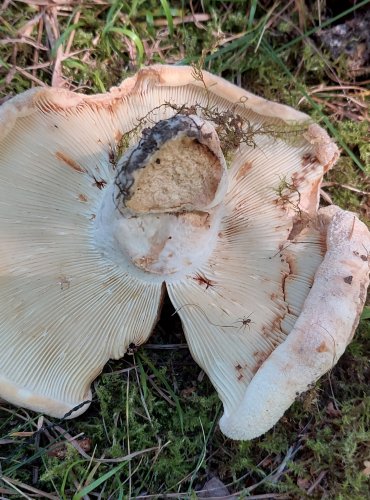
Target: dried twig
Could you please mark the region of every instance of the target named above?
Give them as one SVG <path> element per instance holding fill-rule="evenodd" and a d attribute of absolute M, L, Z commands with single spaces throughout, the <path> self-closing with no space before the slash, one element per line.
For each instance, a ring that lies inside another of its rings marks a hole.
<path fill-rule="evenodd" d="M 326 475 L 328 471 L 322 471 L 314 482 L 307 491 L 308 496 L 309 495 L 314 492 L 314 491 L 318 485 L 319 485 L 322 480 Z"/>
<path fill-rule="evenodd" d="M 28 495 L 24 494 L 20 488 L 21 488 L 29 492 L 37 494 L 39 498 L 46 498 L 52 500 L 59 500 L 60 497 L 51 494 L 38 489 L 28 485 L 20 481 L 1 475 L 1 480 L 10 485 L 14 487 L 24 498 L 31 499 Z"/>
<path fill-rule="evenodd" d="M 324 188 L 327 187 L 339 187 L 343 189 L 346 189 L 350 191 L 355 192 L 362 195 L 369 196 L 370 196 L 370 191 L 364 191 L 357 188 L 353 186 L 336 182 L 324 182 L 320 185 Z"/>

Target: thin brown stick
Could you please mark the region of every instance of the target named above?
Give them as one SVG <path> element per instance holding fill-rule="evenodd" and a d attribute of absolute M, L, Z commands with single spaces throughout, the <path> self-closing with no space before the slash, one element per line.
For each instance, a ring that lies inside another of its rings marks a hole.
<path fill-rule="evenodd" d="M 336 182 L 323 182 L 321 186 L 324 188 L 325 187 L 338 187 L 349 190 L 350 191 L 355 192 L 362 195 L 369 196 L 370 196 L 370 191 L 364 191 L 357 188 L 353 186 Z"/>
<path fill-rule="evenodd" d="M 319 485 L 322 480 L 326 475 L 328 471 L 322 471 L 319 475 L 317 479 L 315 481 L 310 487 L 307 491 L 308 496 L 309 495 L 314 492 L 314 491 L 318 485 Z"/>
<path fill-rule="evenodd" d="M 32 74 L 35 78 L 36 77 L 37 69 L 39 68 L 35 67 L 38 65 L 39 61 L 39 48 L 35 48 L 33 59 L 33 63 Z M 38 28 L 37 41 L 38 45 L 41 45 L 44 21 L 43 23 L 43 17 L 39 18 Z"/>
<path fill-rule="evenodd" d="M 18 488 L 21 488 L 29 492 L 34 493 L 38 495 L 38 498 L 44 498 L 42 497 L 52 500 L 59 500 L 59 497 L 56 496 L 38 489 L 28 485 L 20 481 L 1 475 L 1 480 L 5 481 L 4 482 L 14 486 Z M 26 499 L 27 498 L 31 498 L 26 495 L 24 495 Z"/>
<path fill-rule="evenodd" d="M 76 31 L 77 30 L 72 30 L 68 39 L 65 51 L 66 55 L 70 53 Z M 77 24 L 79 21 L 81 15 L 81 11 L 79 9 L 73 19 L 73 24 Z"/>

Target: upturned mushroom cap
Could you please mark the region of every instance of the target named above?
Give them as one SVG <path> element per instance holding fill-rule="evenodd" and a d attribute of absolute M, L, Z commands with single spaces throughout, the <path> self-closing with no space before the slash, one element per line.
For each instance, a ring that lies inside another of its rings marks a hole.
<path fill-rule="evenodd" d="M 369 232 L 355 215 L 335 207 L 318 210 L 319 189 L 323 174 L 335 163 L 339 151 L 326 133 L 305 115 L 286 106 L 264 100 L 204 71 L 201 79 L 188 67 L 155 66 L 144 69 L 104 95 L 86 96 L 59 89 L 34 89 L 6 102 L 0 109 L 0 396 L 18 405 L 60 417 L 72 410 L 71 417 L 84 412 L 91 397 L 90 386 L 109 358 L 121 358 L 131 343 L 139 345 L 146 341 L 157 321 L 165 288 L 180 317 L 193 357 L 207 373 L 224 403 L 221 431 L 234 439 L 250 439 L 270 429 L 297 396 L 334 364 L 351 339 L 364 303 L 368 277 Z"/>

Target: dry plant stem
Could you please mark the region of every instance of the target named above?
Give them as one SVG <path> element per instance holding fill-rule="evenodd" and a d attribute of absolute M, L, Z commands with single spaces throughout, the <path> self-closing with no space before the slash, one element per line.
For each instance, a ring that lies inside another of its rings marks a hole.
<path fill-rule="evenodd" d="M 73 43 L 76 31 L 77 30 L 73 30 L 70 34 L 68 40 L 65 51 L 66 55 L 66 57 L 69 57 Z M 78 23 L 81 16 L 81 12 L 82 11 L 78 10 L 75 15 L 73 20 L 73 24 L 77 24 Z"/>
<path fill-rule="evenodd" d="M 343 189 L 347 189 L 347 190 L 361 194 L 361 195 L 370 196 L 370 191 L 364 191 L 357 188 L 356 187 L 345 184 L 343 184 L 336 182 L 324 182 L 321 184 L 322 188 L 329 187 L 339 187 Z"/>
<path fill-rule="evenodd" d="M 33 60 L 33 64 L 34 68 L 32 68 L 32 74 L 35 78 L 36 76 L 37 70 L 37 66 L 39 63 L 39 49 L 35 48 Z M 38 24 L 37 42 L 39 45 L 41 44 L 43 28 L 43 18 L 41 14 L 40 15 L 40 16 Z"/>
<path fill-rule="evenodd" d="M 198 28 L 203 29 L 207 29 L 200 23 L 204 22 L 209 21 L 211 17 L 209 14 L 203 13 L 196 13 L 180 18 L 177 17 L 173 18 L 173 25 L 180 25 L 184 23 L 186 24 L 190 23 L 194 23 Z M 155 27 L 156 26 L 167 26 L 167 19 L 155 19 L 153 23 Z"/>

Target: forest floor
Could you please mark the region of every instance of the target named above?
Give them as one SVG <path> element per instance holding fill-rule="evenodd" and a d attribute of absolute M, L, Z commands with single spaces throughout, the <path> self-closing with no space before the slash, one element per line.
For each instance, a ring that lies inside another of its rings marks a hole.
<path fill-rule="evenodd" d="M 77 420 L 56 420 L 0 402 L 0 498 L 92 499 L 221 497 L 226 498 L 279 499 L 317 498 L 359 500 L 368 498 L 370 471 L 370 395 L 369 391 L 370 307 L 366 307 L 355 338 L 335 368 L 296 401 L 274 428 L 258 439 L 241 443 L 225 438 L 217 427 L 222 405 L 207 377 L 190 357 L 179 319 L 167 302 L 150 342 L 121 360 L 109 362 L 93 386 L 93 405 Z M 370 24 L 369 1 L 299 0 L 276 1 L 266 0 L 234 1 L 202 0 L 184 1 L 32 0 L 23 2 L 4 0 L 0 6 L 0 103 L 33 86 L 55 85 L 90 94 L 107 91 L 144 65 L 156 63 L 195 64 L 268 99 L 282 102 L 309 114 L 332 134 L 341 150 L 341 158 L 324 179 L 321 201 L 323 205 L 333 203 L 358 213 L 363 221 L 370 223 L 369 77 Z"/>

